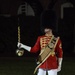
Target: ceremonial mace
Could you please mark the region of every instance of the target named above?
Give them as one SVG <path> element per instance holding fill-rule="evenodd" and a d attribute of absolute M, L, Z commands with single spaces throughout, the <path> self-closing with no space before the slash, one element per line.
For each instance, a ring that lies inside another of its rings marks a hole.
<path fill-rule="evenodd" d="M 16 54 L 19 56 L 23 56 L 24 52 L 24 50 L 20 48 L 21 45 L 21 43 L 16 51 Z M 21 38 L 20 33 L 21 33 L 20 29 L 21 29 L 19 25 L 19 17 L 18 20 L 18 43 L 22 42 L 21 41 Z"/>

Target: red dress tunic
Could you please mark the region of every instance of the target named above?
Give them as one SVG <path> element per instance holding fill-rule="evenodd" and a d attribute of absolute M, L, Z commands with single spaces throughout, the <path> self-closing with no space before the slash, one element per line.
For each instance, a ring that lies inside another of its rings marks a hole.
<path fill-rule="evenodd" d="M 54 51 L 55 51 L 55 55 L 54 56 L 50 55 L 48 58 L 39 68 L 46 69 L 50 70 L 48 69 L 54 69 L 58 68 L 58 62 L 57 58 L 62 58 L 63 55 L 61 43 L 61 42 L 60 38 L 57 43 L 56 47 Z M 43 46 L 44 48 L 46 44 L 50 41 L 51 37 L 52 36 L 48 36 L 42 35 L 44 36 L 39 36 L 35 44 L 31 49 L 30 52 L 36 53 L 37 51 L 42 50 Z"/>

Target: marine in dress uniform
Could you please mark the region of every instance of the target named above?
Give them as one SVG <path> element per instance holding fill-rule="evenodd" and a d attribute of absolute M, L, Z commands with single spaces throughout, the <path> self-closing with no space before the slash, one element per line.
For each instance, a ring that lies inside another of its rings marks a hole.
<path fill-rule="evenodd" d="M 51 39 L 53 37 L 51 36 L 57 37 L 59 37 L 54 34 L 56 33 L 55 30 L 56 26 L 55 28 L 56 24 L 56 16 L 54 11 L 52 10 L 47 10 L 43 12 L 41 16 L 41 24 L 43 32 L 46 30 L 44 29 L 49 30 L 49 29 L 52 30 L 51 35 L 47 35 L 46 32 L 44 35 L 40 36 L 38 36 L 37 40 L 34 46 L 32 47 L 25 45 L 21 43 L 18 43 L 18 48 L 20 44 L 21 49 L 22 48 L 23 48 L 28 51 L 31 52 L 35 53 L 39 51 L 40 49 L 40 54 L 44 48 L 48 43 Z M 48 72 L 48 75 L 57 75 L 57 72 L 61 70 L 62 61 L 63 55 L 62 47 L 62 43 L 60 39 L 61 38 L 59 38 L 55 48 L 54 50 L 54 54 L 52 54 L 46 59 L 44 63 L 41 64 L 38 69 L 37 75 L 46 75 L 46 72 Z"/>

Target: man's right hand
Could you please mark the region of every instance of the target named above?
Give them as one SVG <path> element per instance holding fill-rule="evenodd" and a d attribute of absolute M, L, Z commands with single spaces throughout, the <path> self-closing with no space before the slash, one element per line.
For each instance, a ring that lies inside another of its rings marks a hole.
<path fill-rule="evenodd" d="M 23 44 L 18 42 L 17 46 L 18 48 L 22 48 L 22 46 Z"/>
<path fill-rule="evenodd" d="M 31 47 L 18 42 L 17 46 L 19 49 L 22 48 L 30 52 L 31 48 Z"/>

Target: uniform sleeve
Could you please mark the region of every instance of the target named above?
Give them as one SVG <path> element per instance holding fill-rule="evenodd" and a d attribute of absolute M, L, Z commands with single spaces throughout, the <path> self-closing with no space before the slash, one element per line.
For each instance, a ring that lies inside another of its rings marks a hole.
<path fill-rule="evenodd" d="M 55 49 L 57 57 L 59 58 L 63 58 L 63 54 L 62 43 L 60 39 L 59 38 L 57 45 L 56 44 L 56 49 Z"/>
<path fill-rule="evenodd" d="M 41 47 L 40 46 L 40 37 L 38 37 L 36 42 L 34 46 L 32 47 L 31 48 L 30 52 L 35 53 L 39 51 Z"/>

